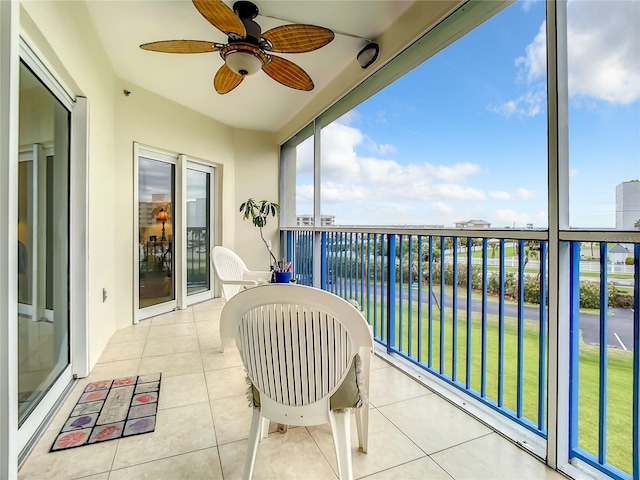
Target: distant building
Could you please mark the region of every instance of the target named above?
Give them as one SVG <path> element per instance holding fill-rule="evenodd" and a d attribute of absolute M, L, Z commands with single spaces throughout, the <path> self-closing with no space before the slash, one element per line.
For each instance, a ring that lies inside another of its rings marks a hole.
<path fill-rule="evenodd" d="M 490 223 L 483 220 L 469 220 L 467 221 L 463 221 L 455 222 L 455 228 L 468 229 L 490 229 L 491 225 Z"/>
<path fill-rule="evenodd" d="M 314 219 L 313 215 L 307 214 L 300 214 L 302 215 L 297 215 L 296 220 L 297 218 L 296 224 L 299 226 L 314 226 Z M 321 219 L 320 226 L 331 226 L 335 225 L 335 215 L 321 215 Z"/>
<path fill-rule="evenodd" d="M 612 263 L 617 264 L 624 264 L 628 256 L 630 256 L 630 251 L 624 246 L 618 243 L 612 247 L 609 251 L 609 257 Z"/>
<path fill-rule="evenodd" d="M 632 180 L 620 184 L 616 186 L 616 229 L 621 230 L 635 230 L 634 224 L 640 219 L 640 180 Z"/>

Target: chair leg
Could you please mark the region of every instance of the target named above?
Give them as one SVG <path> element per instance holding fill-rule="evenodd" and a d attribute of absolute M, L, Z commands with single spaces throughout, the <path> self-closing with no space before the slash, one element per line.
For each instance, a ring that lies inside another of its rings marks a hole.
<path fill-rule="evenodd" d="M 360 408 L 356 409 L 355 415 L 356 417 L 356 423 L 358 436 L 358 440 L 360 449 L 363 453 L 367 453 L 368 443 L 368 432 L 369 410 L 369 405 L 368 403 Z"/>
<path fill-rule="evenodd" d="M 270 423 L 269 419 L 263 417 L 262 420 L 260 436 L 260 441 L 268 437 Z"/>
<path fill-rule="evenodd" d="M 353 480 L 352 456 L 351 452 L 350 431 L 350 413 L 341 413 L 329 412 L 329 415 L 337 460 L 338 470 L 338 475 L 341 480 Z"/>
<path fill-rule="evenodd" d="M 258 444 L 261 438 L 263 420 L 259 408 L 254 408 L 253 413 L 249 436 L 247 444 L 247 449 L 243 473 L 243 480 L 249 480 L 251 479 L 257 452 Z"/>

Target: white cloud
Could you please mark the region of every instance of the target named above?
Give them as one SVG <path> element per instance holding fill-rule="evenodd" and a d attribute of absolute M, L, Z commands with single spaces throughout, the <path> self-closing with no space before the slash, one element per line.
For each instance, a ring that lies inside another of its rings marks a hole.
<path fill-rule="evenodd" d="M 518 200 L 536 198 L 539 194 L 537 191 L 520 188 L 514 192 L 510 193 L 505 191 L 491 191 L 487 194 L 492 198 L 505 201 L 510 200 Z"/>
<path fill-rule="evenodd" d="M 499 106 L 488 106 L 489 111 L 508 117 L 515 115 L 523 117 L 533 117 L 544 111 L 544 108 L 546 100 L 546 94 L 541 90 L 536 92 L 530 91 L 514 100 L 511 100 Z"/>
<path fill-rule="evenodd" d="M 450 214 L 454 213 L 455 210 L 449 205 L 442 202 L 433 202 L 432 204 L 431 202 L 431 207 L 435 212 L 445 214 Z"/>
<path fill-rule="evenodd" d="M 518 80 L 528 83 L 531 83 L 539 79 L 544 79 L 546 76 L 546 22 L 543 22 L 532 43 L 527 46 L 525 50 L 525 56 L 516 58 L 515 65 L 520 68 L 517 75 Z"/>
<path fill-rule="evenodd" d="M 584 97 L 607 101 L 616 104 L 627 104 L 640 99 L 640 36 L 637 32 L 637 27 L 640 23 L 640 8 L 637 0 L 629 1 L 573 1 L 568 2 L 567 27 L 569 81 L 569 94 L 573 97 Z M 516 65 L 521 67 L 518 77 L 525 80 L 530 84 L 546 77 L 546 55 L 545 23 L 543 22 L 533 42 L 527 46 L 525 56 L 516 59 Z"/>
<path fill-rule="evenodd" d="M 533 219 L 537 218 L 534 215 L 509 209 L 497 209 L 493 216 L 495 223 L 496 224 L 491 226 L 496 228 L 507 227 L 514 227 L 520 228 L 527 225 L 529 223 L 535 223 Z"/>
<path fill-rule="evenodd" d="M 397 150 L 395 146 L 391 144 L 378 144 L 371 138 L 367 136 L 365 139 L 365 143 L 366 147 L 370 152 L 374 154 L 381 155 L 396 154 Z"/>
<path fill-rule="evenodd" d="M 640 3 L 636 0 L 631 1 L 599 1 L 589 2 L 569 1 L 568 6 L 569 86 L 570 95 L 577 96 L 591 97 L 617 104 L 628 104 L 640 99 L 640 35 L 637 30 L 640 23 Z"/>
<path fill-rule="evenodd" d="M 514 185 L 513 190 L 488 192 L 474 186 L 474 178 L 483 172 L 481 167 L 471 162 L 445 164 L 429 161 L 418 163 L 402 164 L 390 157 L 392 149 L 379 148 L 376 155 L 361 156 L 357 153 L 369 148 L 369 139 L 354 127 L 335 122 L 323 129 L 323 156 L 321 201 L 323 214 L 335 214 L 338 224 L 405 225 L 439 225 L 452 226 L 455 221 L 471 218 L 482 218 L 499 227 L 512 224 L 541 223 L 532 213 L 519 213 L 502 209 L 507 201 L 524 200 L 537 197 L 539 192 Z M 311 211 L 313 185 L 298 185 L 296 203 L 300 214 L 302 206 Z M 492 214 L 497 207 L 498 214 Z"/>
<path fill-rule="evenodd" d="M 574 177 L 578 176 L 579 172 L 577 168 L 571 168 L 573 169 L 569 169 L 569 175 L 570 177 Z"/>
<path fill-rule="evenodd" d="M 638 0 L 612 1 L 583 1 L 569 0 L 567 9 L 568 79 L 569 94 L 572 99 L 605 101 L 614 104 L 628 104 L 640 100 L 640 36 L 637 32 L 637 27 L 640 23 L 640 8 Z M 544 112 L 546 97 L 544 82 L 546 78 L 546 22 L 543 22 L 532 42 L 526 47 L 524 55 L 515 59 L 517 69 L 516 80 L 520 83 L 528 85 L 531 90 L 515 99 L 498 106 L 488 106 L 489 111 L 508 117 L 513 115 L 534 116 Z M 527 12 L 530 6 L 528 2 L 524 2 L 522 8 Z"/>
<path fill-rule="evenodd" d="M 506 227 L 525 228 L 528 224 L 532 224 L 534 228 L 546 228 L 548 223 L 547 220 L 547 212 L 539 211 L 531 213 L 518 211 L 511 209 L 498 208 L 493 214 L 489 216 L 492 220 L 492 228 L 501 228 Z"/>

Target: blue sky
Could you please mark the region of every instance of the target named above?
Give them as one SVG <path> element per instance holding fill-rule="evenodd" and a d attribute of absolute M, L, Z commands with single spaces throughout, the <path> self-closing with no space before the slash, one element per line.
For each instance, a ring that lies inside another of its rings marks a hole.
<path fill-rule="evenodd" d="M 494 228 L 547 227 L 547 142 L 545 45 L 544 32 L 544 1 L 519 1 L 351 111 L 323 130 L 322 213 L 335 215 L 338 224 L 444 225 L 451 228 L 456 221 L 478 219 L 489 221 Z M 568 6 L 570 117 L 570 214 L 572 227 L 615 228 L 615 186 L 621 182 L 640 178 L 640 29 L 640 0 L 571 0 Z M 301 185 L 310 165 L 310 144 L 299 147 L 297 213 L 311 213 L 311 185 Z"/>

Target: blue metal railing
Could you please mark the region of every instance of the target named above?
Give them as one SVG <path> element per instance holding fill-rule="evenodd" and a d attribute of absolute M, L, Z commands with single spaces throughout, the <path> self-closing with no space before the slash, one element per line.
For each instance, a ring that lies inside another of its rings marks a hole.
<path fill-rule="evenodd" d="M 541 437 L 546 439 L 548 291 L 548 246 L 545 240 L 500 239 L 422 235 L 400 230 L 390 232 L 337 231 L 332 229 L 321 233 L 321 287 L 345 298 L 357 301 L 373 328 L 375 340 L 389 351 L 402 357 L 452 385 Z M 618 480 L 640 479 L 640 244 L 633 244 L 634 269 L 609 263 L 607 243 L 599 242 L 599 274 L 594 274 L 594 262 L 581 261 L 580 242 L 570 242 L 570 321 L 569 458 L 583 462 Z M 296 230 L 284 232 L 298 282 L 313 285 L 313 232 Z M 611 325 L 621 317 L 629 317 L 632 333 L 621 341 Z M 611 285 L 613 268 L 621 272 L 627 287 Z M 633 308 L 614 310 L 608 305 L 621 299 Z M 597 302 L 597 312 L 581 310 L 581 302 Z M 581 337 L 596 334 L 595 347 Z M 620 342 L 621 348 L 611 348 L 615 341 Z"/>
<path fill-rule="evenodd" d="M 617 286 L 612 282 L 614 265 L 609 259 L 608 245 L 602 241 L 599 246 L 599 275 L 597 279 L 597 302 L 595 306 L 597 322 L 589 322 L 586 314 L 580 311 L 582 297 L 588 290 L 581 279 L 580 242 L 570 242 L 571 267 L 570 274 L 571 294 L 570 397 L 570 429 L 569 434 L 570 458 L 577 459 L 618 480 L 640 479 L 640 387 L 638 377 L 640 373 L 640 319 L 639 315 L 640 289 L 640 244 L 633 244 L 633 271 L 629 288 Z M 590 329 L 597 332 L 597 346 L 592 346 L 581 340 L 580 333 Z M 620 293 L 632 298 L 633 309 L 620 309 Z M 631 334 L 630 342 L 624 336 L 625 322 L 623 317 L 628 317 Z M 629 343 L 633 351 L 628 352 L 625 342 Z M 619 348 L 611 348 L 617 341 Z"/>

